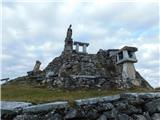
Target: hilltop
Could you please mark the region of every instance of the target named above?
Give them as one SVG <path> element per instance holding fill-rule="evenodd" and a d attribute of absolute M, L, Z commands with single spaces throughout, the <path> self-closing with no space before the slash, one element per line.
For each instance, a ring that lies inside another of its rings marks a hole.
<path fill-rule="evenodd" d="M 112 49 L 104 50 L 100 49 L 96 54 L 89 54 L 87 51 L 87 47 L 90 45 L 87 43 L 77 41 L 73 41 L 72 36 L 71 24 L 67 30 L 67 34 L 65 40 L 64 49 L 61 54 L 61 55 L 55 58 L 47 65 L 45 69 L 41 70 L 40 69 L 41 62 L 38 59 L 32 71 L 29 71 L 27 76 L 22 77 L 27 83 L 36 85 L 40 84 L 46 86 L 50 88 L 75 89 L 85 88 L 94 89 L 128 89 L 137 87 L 141 88 L 152 89 L 148 82 L 144 79 L 136 69 L 134 65 L 138 60 L 137 60 L 135 52 L 139 51 L 136 47 L 126 46 L 120 49 Z M 82 51 L 79 50 L 79 47 L 82 47 Z M 13 82 L 8 82 L 9 85 Z M 18 79 L 14 79 L 17 81 L 18 83 Z M 74 47 L 75 45 L 75 49 L 73 49 Z"/>

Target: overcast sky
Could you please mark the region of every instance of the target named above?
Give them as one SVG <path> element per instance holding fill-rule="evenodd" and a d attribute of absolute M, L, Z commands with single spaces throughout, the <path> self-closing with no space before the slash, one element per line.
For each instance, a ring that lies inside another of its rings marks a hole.
<path fill-rule="evenodd" d="M 63 49 L 64 45 L 64 41 L 69 24 L 72 24 L 73 36 L 73 40 L 77 41 L 81 41 L 90 43 L 88 50 L 89 53 L 96 53 L 100 49 L 109 49 L 120 48 L 126 45 L 129 46 L 134 46 L 138 48 L 137 54 L 138 63 L 135 64 L 136 68 L 151 85 L 155 86 L 160 86 L 160 56 L 159 49 L 160 51 L 159 28 L 159 18 L 158 3 L 154 2 L 98 2 L 98 0 L 95 0 L 84 2 L 78 0 L 56 1 L 49 0 L 47 3 L 42 0 L 26 0 L 23 2 L 12 0 L 8 0 L 2 4 L 2 10 L 3 15 L 2 24 L 3 31 L 2 50 L 1 61 L 2 59 L 2 73 L 1 78 L 7 78 L 5 77 L 13 78 L 24 75 L 26 75 L 26 72 L 32 70 L 36 60 L 40 60 L 42 63 L 41 69 L 44 69 L 49 62 L 55 57 L 60 55 Z"/>

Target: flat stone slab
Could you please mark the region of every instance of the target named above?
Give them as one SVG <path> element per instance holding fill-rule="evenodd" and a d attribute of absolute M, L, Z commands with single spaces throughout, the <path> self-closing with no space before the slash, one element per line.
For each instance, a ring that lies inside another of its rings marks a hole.
<path fill-rule="evenodd" d="M 149 98 L 147 99 L 151 98 L 149 99 L 156 98 L 160 98 L 160 92 L 156 92 L 152 93 L 153 92 L 149 93 L 126 93 L 120 94 L 120 97 L 123 98 L 139 98 L 137 97 L 141 98 L 146 99 Z"/>
<path fill-rule="evenodd" d="M 23 113 L 37 113 L 41 112 L 50 111 L 56 109 L 60 109 L 65 108 L 69 106 L 68 103 L 69 102 L 64 101 L 66 102 L 56 102 L 41 104 L 35 105 L 27 107 L 23 109 Z"/>
<path fill-rule="evenodd" d="M 0 109 L 3 110 L 11 110 L 11 111 L 15 109 L 22 108 L 23 109 L 24 108 L 32 105 L 32 103 L 23 102 L 19 102 L 5 101 L 0 101 L 1 106 Z"/>
<path fill-rule="evenodd" d="M 120 99 L 120 95 L 114 95 L 112 96 L 100 97 L 85 99 L 75 100 L 76 105 L 80 106 L 81 105 L 88 105 L 95 104 L 101 102 L 110 102 L 115 101 Z"/>
<path fill-rule="evenodd" d="M 83 75 L 70 75 L 71 77 L 75 79 L 76 78 L 86 78 L 93 79 L 98 77 L 99 76 L 95 76 Z"/>

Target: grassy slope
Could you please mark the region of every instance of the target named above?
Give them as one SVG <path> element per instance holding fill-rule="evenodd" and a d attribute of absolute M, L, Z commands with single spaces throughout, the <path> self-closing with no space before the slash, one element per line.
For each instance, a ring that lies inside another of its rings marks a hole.
<path fill-rule="evenodd" d="M 73 100 L 77 99 L 88 98 L 92 97 L 105 96 L 117 94 L 125 92 L 148 92 L 148 90 L 143 89 L 139 89 L 121 90 L 106 90 L 88 89 L 71 90 L 57 89 L 51 90 L 43 86 L 37 86 L 37 82 L 36 84 L 34 80 L 25 79 L 25 77 L 21 77 L 9 82 L 8 84 L 4 85 L 1 86 L 1 99 L 3 100 L 18 101 L 22 101 L 36 103 L 42 103 L 46 102 L 62 100 L 62 101 L 65 100 L 70 101 L 68 102 L 73 103 Z"/>
<path fill-rule="evenodd" d="M 19 101 L 23 101 L 35 103 L 40 103 L 53 101 L 62 100 L 66 100 L 72 103 L 73 101 L 73 100 L 77 99 L 88 98 L 92 97 L 103 96 L 112 95 L 125 92 L 143 92 L 147 90 L 142 89 L 126 90 L 125 91 L 119 90 L 99 90 L 94 89 L 86 90 L 88 89 L 74 90 L 69 90 L 59 89 L 51 90 L 47 88 L 41 86 L 37 87 L 26 84 L 9 84 L 7 85 L 1 86 L 1 98 L 2 100 Z"/>
<path fill-rule="evenodd" d="M 92 97 L 100 96 L 111 95 L 116 94 L 122 92 L 120 91 L 109 91 L 105 90 L 101 91 L 95 90 L 76 90 L 72 91 L 74 90 L 67 91 L 69 90 L 59 90 L 61 89 L 50 90 L 46 88 L 40 87 L 35 87 L 27 86 L 21 85 L 23 86 L 17 85 L 5 85 L 7 86 L 2 86 L 1 99 L 3 100 L 7 100 L 24 101 L 36 103 L 47 102 L 51 101 L 64 100 L 72 101 L 76 99 Z"/>

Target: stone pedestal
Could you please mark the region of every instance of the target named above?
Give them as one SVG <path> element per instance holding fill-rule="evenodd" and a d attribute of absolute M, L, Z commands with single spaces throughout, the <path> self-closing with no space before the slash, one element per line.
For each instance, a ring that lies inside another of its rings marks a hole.
<path fill-rule="evenodd" d="M 87 53 L 87 47 L 90 45 L 88 43 L 76 42 L 75 40 L 74 44 L 76 47 L 75 51 L 78 52 L 76 53 L 81 52 L 79 50 L 79 46 L 82 46 L 82 53 Z"/>
<path fill-rule="evenodd" d="M 84 44 L 83 47 L 83 53 L 87 53 L 86 48 L 86 44 Z"/>
<path fill-rule="evenodd" d="M 76 52 L 79 52 L 79 44 L 76 44 Z"/>
<path fill-rule="evenodd" d="M 135 79 L 136 78 L 135 74 L 136 76 L 135 72 L 135 68 L 133 63 L 123 63 L 123 65 L 122 76 L 123 80 L 131 79 Z"/>

